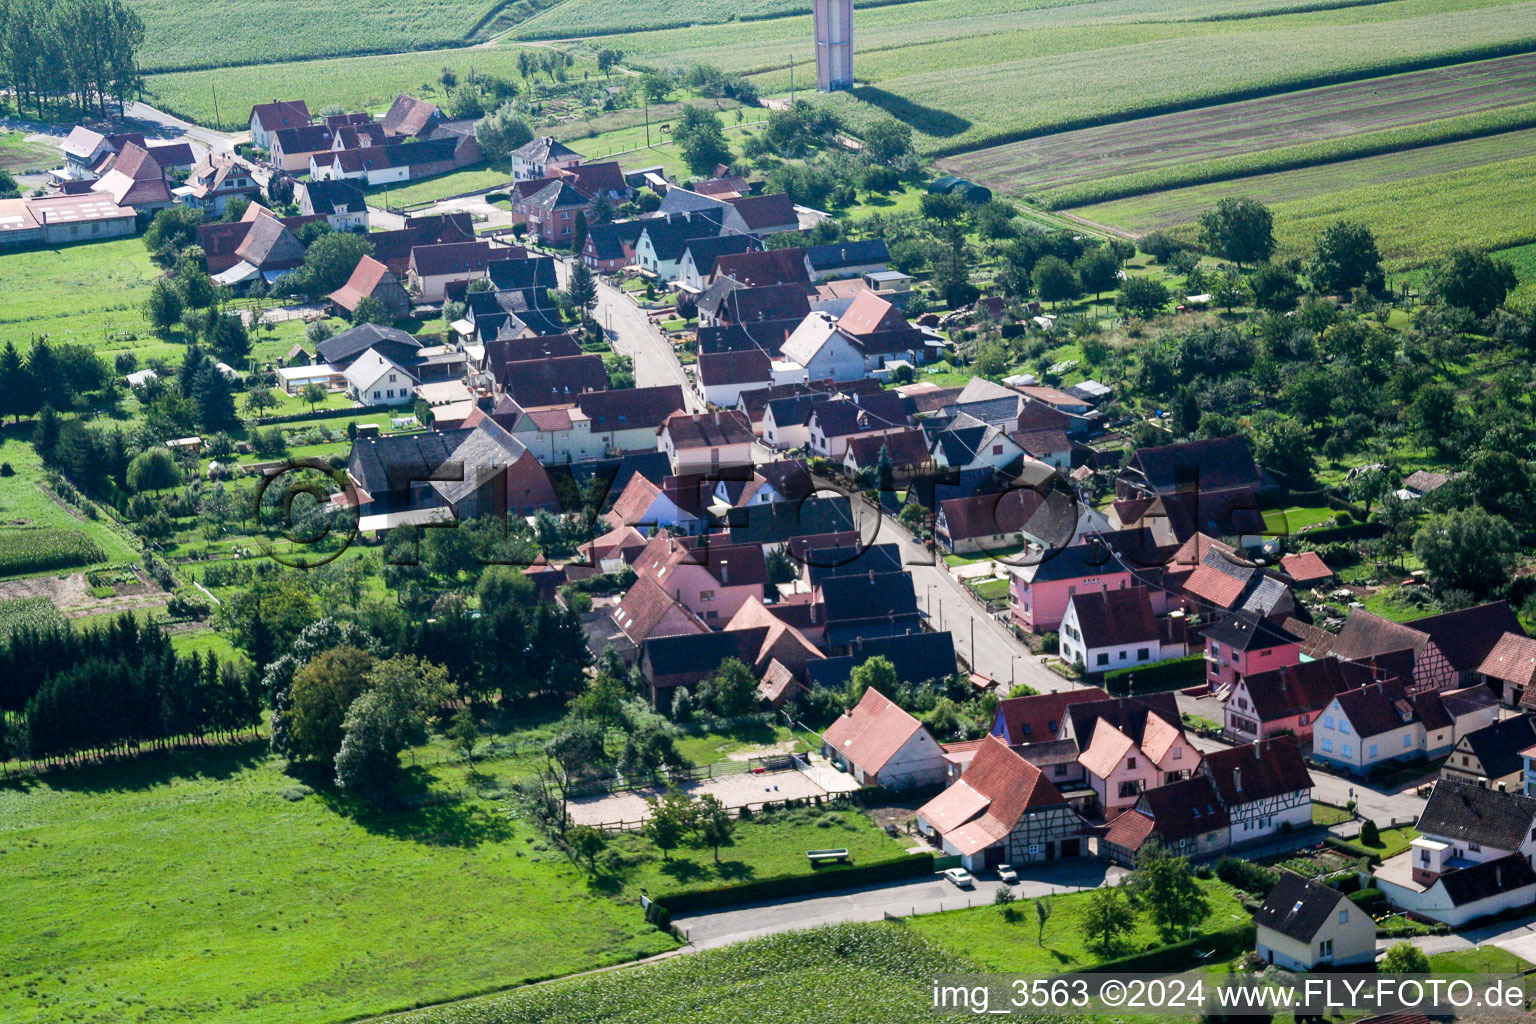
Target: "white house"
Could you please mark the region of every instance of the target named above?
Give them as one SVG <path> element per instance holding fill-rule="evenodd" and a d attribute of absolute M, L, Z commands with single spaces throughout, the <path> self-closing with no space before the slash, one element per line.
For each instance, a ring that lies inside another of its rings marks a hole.
<path fill-rule="evenodd" d="M 784 361 L 795 364 L 804 370 L 808 380 L 827 380 L 846 381 L 862 379 L 867 375 L 864 355 L 849 337 L 838 329 L 837 322 L 829 313 L 812 311 L 790 335 L 781 346 L 781 354 Z"/>
<path fill-rule="evenodd" d="M 584 159 L 581 155 L 550 136 L 542 136 L 534 138 L 511 153 L 511 165 L 514 182 L 540 179 L 553 175 L 555 171 L 580 166 Z M 488 154 L 496 162 L 496 154 Z"/>
<path fill-rule="evenodd" d="M 1288 829 L 1310 828 L 1311 824 L 1311 791 L 1313 782 L 1295 740 L 1288 735 L 1210 752 L 1203 759 L 1199 773 L 1209 777 L 1230 822 L 1232 845 L 1258 840 Z"/>
<path fill-rule="evenodd" d="M 1187 654 L 1188 647 L 1184 632 L 1184 619 L 1176 613 L 1160 620 L 1154 615 L 1150 597 L 1145 588 L 1130 587 L 1125 589 L 1079 593 L 1071 598 L 1060 628 L 1060 650 L 1062 658 L 1092 673 L 1152 664 Z"/>
<path fill-rule="evenodd" d="M 629 526 L 648 537 L 658 529 L 664 528 L 687 534 L 697 533 L 702 524 L 700 518 L 681 507 L 673 496 L 645 477 L 637 473 L 632 476 L 606 516 L 609 522 L 616 526 Z"/>
<path fill-rule="evenodd" d="M 1374 920 L 1339 890 L 1313 882 L 1287 869 L 1256 913 L 1256 951 L 1267 963 L 1295 971 L 1306 971 L 1322 965 L 1370 964 L 1374 961 L 1376 950 L 1376 928 Z"/>
<path fill-rule="evenodd" d="M 1452 744 L 1456 725 L 1443 704 L 1432 691 L 1409 697 L 1400 682 L 1390 679 L 1338 693 L 1313 723 L 1314 758 L 1357 775 L 1365 775 L 1376 765 L 1423 759 L 1428 750 L 1448 751 Z"/>
<path fill-rule="evenodd" d="M 344 376 L 347 394 L 354 400 L 367 405 L 399 405 L 413 402 L 413 389 L 419 381 L 409 372 L 373 349 L 369 349 L 355 360 L 346 370 Z"/>
<path fill-rule="evenodd" d="M 657 431 L 657 450 L 666 451 L 674 474 L 679 476 L 694 473 L 713 473 L 725 468 L 751 466 L 753 462 L 752 445 L 755 438 L 745 415 L 734 409 L 702 414 L 674 413 Z"/>
<path fill-rule="evenodd" d="M 823 756 L 843 765 L 861 785 L 900 788 L 940 784 L 946 776 L 943 748 L 920 721 L 872 688 L 867 690 L 856 706 L 838 717 L 823 734 Z"/>

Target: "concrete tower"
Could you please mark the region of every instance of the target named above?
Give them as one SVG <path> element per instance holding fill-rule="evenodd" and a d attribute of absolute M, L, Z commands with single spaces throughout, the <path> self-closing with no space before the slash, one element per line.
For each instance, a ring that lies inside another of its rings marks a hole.
<path fill-rule="evenodd" d="M 817 74 L 818 88 L 822 91 L 851 88 L 853 83 L 853 0 L 814 0 L 814 24 L 816 40 Z"/>

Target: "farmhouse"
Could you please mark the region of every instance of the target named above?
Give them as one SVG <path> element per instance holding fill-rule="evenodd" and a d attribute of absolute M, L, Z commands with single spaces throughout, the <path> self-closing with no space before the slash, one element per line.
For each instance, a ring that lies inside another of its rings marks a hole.
<path fill-rule="evenodd" d="M 945 772 L 942 748 L 922 723 L 871 687 L 855 707 L 838 716 L 823 734 L 822 754 L 844 766 L 861 785 L 898 789 L 937 784 L 943 780 Z"/>
<path fill-rule="evenodd" d="M 1279 737 L 1207 753 L 1197 774 L 1209 778 L 1229 818 L 1233 845 L 1265 838 L 1286 831 L 1311 827 L 1311 780 L 1296 742 L 1291 737 Z"/>

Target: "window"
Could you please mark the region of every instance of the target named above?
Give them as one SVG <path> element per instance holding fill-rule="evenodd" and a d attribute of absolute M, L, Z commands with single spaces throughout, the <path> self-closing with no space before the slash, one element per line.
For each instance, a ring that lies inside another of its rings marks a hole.
<path fill-rule="evenodd" d="M 1053 735 L 1056 730 L 1058 726 L 1058 722 L 1054 720 L 1050 720 L 1048 723 L 1048 729 Z"/>
<path fill-rule="evenodd" d="M 1057 776 L 1064 776 L 1067 772 L 1067 767 L 1065 763 L 1054 765 L 1053 773 Z"/>
<path fill-rule="evenodd" d="M 1038 856 L 1041 848 L 1039 844 L 1029 844 L 1027 851 L 1030 856 Z"/>
<path fill-rule="evenodd" d="M 1350 735 L 1350 726 L 1348 720 L 1341 718 L 1339 722 L 1339 732 L 1345 735 Z"/>
<path fill-rule="evenodd" d="M 1150 655 L 1150 649 L 1145 647 L 1137 649 L 1137 661 L 1144 661 L 1148 659 Z"/>
<path fill-rule="evenodd" d="M 1128 652 L 1123 650 L 1119 652 L 1119 660 L 1126 660 L 1128 656 Z"/>
<path fill-rule="evenodd" d="M 1349 913 L 1347 909 L 1341 909 L 1338 913 L 1337 920 L 1339 924 L 1344 924 L 1348 922 L 1349 918 Z"/>
<path fill-rule="evenodd" d="M 1220 644 L 1213 641 L 1210 645 L 1210 650 L 1213 657 L 1220 655 Z"/>
<path fill-rule="evenodd" d="M 1378 746 L 1375 744 L 1370 744 L 1368 750 L 1368 756 L 1373 759 L 1378 756 Z"/>
<path fill-rule="evenodd" d="M 1309 715 L 1304 714 L 1299 717 L 1299 725 L 1307 725 L 1311 719 Z"/>
<path fill-rule="evenodd" d="M 1333 939 L 1326 939 L 1319 942 L 1319 955 L 1323 957 L 1331 957 L 1333 950 Z"/>
<path fill-rule="evenodd" d="M 1326 728 L 1332 729 L 1335 725 L 1335 721 L 1333 715 L 1326 715 L 1324 718 L 1324 724 Z"/>
<path fill-rule="evenodd" d="M 388 381 L 391 383 L 397 382 L 397 378 L 396 374 L 392 373 L 388 375 Z"/>
<path fill-rule="evenodd" d="M 1003 445 L 999 444 L 993 445 L 993 455 L 1001 455 L 1003 452 Z"/>
<path fill-rule="evenodd" d="M 1029 722 L 1022 725 L 1022 735 L 1027 736 L 1031 735 L 1032 731 L 1032 726 Z"/>
<path fill-rule="evenodd" d="M 1123 782 L 1119 785 L 1119 797 L 1124 798 L 1138 795 L 1144 791 L 1144 783 L 1140 780 Z"/>
<path fill-rule="evenodd" d="M 1134 757 L 1128 757 L 1126 763 L 1127 768 L 1134 770 L 1137 766 L 1137 759 Z"/>
<path fill-rule="evenodd" d="M 1107 653 L 1099 653 L 1096 657 L 1096 665 L 1101 666 L 1108 664 L 1108 657 Z"/>
<path fill-rule="evenodd" d="M 373 398 L 378 400 L 381 396 L 380 391 L 376 390 L 373 393 Z"/>
<path fill-rule="evenodd" d="M 1481 847 L 1479 843 L 1469 841 L 1468 846 L 1468 850 L 1472 852 L 1481 852 Z"/>
<path fill-rule="evenodd" d="M 1332 752 L 1333 748 L 1333 741 L 1327 737 L 1321 740 L 1321 747 L 1324 752 Z"/>
<path fill-rule="evenodd" d="M 387 390 L 386 395 L 387 398 L 391 398 L 395 397 L 395 390 L 391 388 Z"/>
<path fill-rule="evenodd" d="M 700 601 L 713 601 L 716 593 L 712 590 L 704 590 L 700 592 Z"/>
<path fill-rule="evenodd" d="M 1182 759 L 1182 746 L 1176 746 L 1173 751 L 1173 755 L 1172 759 L 1177 760 Z"/>
<path fill-rule="evenodd" d="M 1343 743 L 1341 749 L 1342 756 L 1347 757 L 1353 756 L 1352 745 L 1348 743 Z"/>
<path fill-rule="evenodd" d="M 1412 746 L 1412 734 L 1405 734 L 1403 737 L 1403 747 L 1408 748 Z"/>

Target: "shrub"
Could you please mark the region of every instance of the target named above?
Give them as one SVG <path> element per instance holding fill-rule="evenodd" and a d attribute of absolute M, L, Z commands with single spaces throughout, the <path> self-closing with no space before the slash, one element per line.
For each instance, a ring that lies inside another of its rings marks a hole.
<path fill-rule="evenodd" d="M 1229 856 L 1225 856 L 1216 861 L 1215 872 L 1218 878 L 1230 885 L 1259 896 L 1266 896 L 1279 880 L 1278 872 L 1250 861 Z"/>

